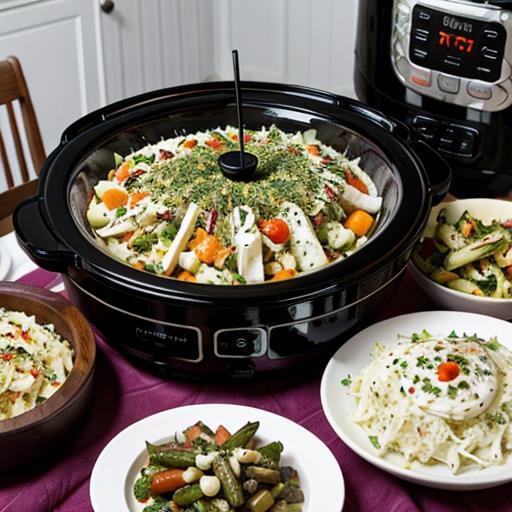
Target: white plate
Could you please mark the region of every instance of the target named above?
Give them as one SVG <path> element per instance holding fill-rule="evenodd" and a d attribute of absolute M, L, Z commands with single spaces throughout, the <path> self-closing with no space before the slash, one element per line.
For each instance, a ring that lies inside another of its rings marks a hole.
<path fill-rule="evenodd" d="M 402 315 L 376 324 L 355 335 L 338 350 L 327 365 L 321 382 L 321 398 L 324 411 L 331 425 L 338 435 L 352 450 L 372 464 L 396 476 L 409 481 L 431 487 L 454 490 L 474 490 L 492 487 L 512 481 L 512 457 L 503 465 L 480 470 L 472 468 L 454 476 L 447 466 L 439 464 L 428 466 L 416 463 L 409 469 L 404 468 L 404 458 L 398 454 L 390 454 L 383 457 L 379 456 L 376 449 L 372 447 L 364 430 L 352 421 L 351 417 L 355 409 L 355 401 L 340 381 L 348 375 L 357 376 L 372 361 L 371 354 L 376 343 L 392 346 L 396 344 L 398 334 L 409 335 L 425 328 L 434 335 L 448 335 L 453 330 L 470 334 L 476 333 L 486 339 L 496 336 L 503 345 L 512 350 L 512 324 L 505 321 L 477 314 L 457 312 L 435 311 Z"/>
<path fill-rule="evenodd" d="M 129 511 L 139 512 L 144 506 L 136 502 L 132 492 L 133 485 L 146 458 L 145 442 L 162 443 L 168 440 L 175 431 L 183 429 L 200 420 L 214 428 L 221 423 L 233 432 L 249 421 L 260 421 L 260 427 L 256 436 L 264 443 L 279 440 L 285 445 L 281 464 L 293 466 L 299 473 L 305 497 L 304 512 L 341 512 L 345 497 L 343 476 L 336 460 L 328 448 L 313 434 L 299 425 L 285 418 L 266 411 L 250 407 L 222 404 L 208 404 L 187 406 L 169 410 L 150 416 L 128 427 L 111 440 L 97 459 L 91 476 L 90 487 L 90 499 L 95 512 Z"/>
<path fill-rule="evenodd" d="M 11 265 L 12 260 L 9 252 L 5 244 L 0 239 L 0 281 L 5 279 L 9 272 Z"/>

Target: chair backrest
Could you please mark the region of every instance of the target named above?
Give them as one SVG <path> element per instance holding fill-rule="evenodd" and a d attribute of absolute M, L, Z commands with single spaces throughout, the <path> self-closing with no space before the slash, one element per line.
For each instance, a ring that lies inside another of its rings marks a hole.
<path fill-rule="evenodd" d="M 20 171 L 21 177 L 24 183 L 30 180 L 26 159 L 14 109 L 14 102 L 18 100 L 26 136 L 26 140 L 35 171 L 38 175 L 46 157 L 39 128 L 31 99 L 19 60 L 12 56 L 0 62 L 0 105 L 5 105 Z M 14 179 L 3 136 L 0 130 L 0 159 L 5 175 L 8 189 L 14 187 Z"/>

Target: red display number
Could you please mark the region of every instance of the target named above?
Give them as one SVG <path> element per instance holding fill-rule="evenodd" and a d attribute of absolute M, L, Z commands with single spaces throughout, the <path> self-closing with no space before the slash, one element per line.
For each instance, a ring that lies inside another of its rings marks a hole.
<path fill-rule="evenodd" d="M 451 49 L 455 49 L 461 52 L 472 53 L 475 44 L 475 40 L 467 37 L 451 33 L 440 31 L 439 36 L 438 44 Z"/>

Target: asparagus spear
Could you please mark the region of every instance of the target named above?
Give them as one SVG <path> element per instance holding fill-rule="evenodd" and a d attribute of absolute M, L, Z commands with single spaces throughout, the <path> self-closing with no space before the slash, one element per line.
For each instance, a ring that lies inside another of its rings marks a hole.
<path fill-rule="evenodd" d="M 184 506 L 189 505 L 195 502 L 200 499 L 204 496 L 200 488 L 199 484 L 192 484 L 181 488 L 175 491 L 173 495 L 173 500 L 177 505 Z"/>
<path fill-rule="evenodd" d="M 151 463 L 166 466 L 166 467 L 187 468 L 195 465 L 195 460 L 196 452 L 194 451 L 181 448 L 173 447 L 159 446 L 146 442 L 148 452 Z"/>
<path fill-rule="evenodd" d="M 259 422 L 250 423 L 249 422 L 232 435 L 221 447 L 226 450 L 231 450 L 238 447 L 244 447 L 255 434 L 259 427 Z"/>
<path fill-rule="evenodd" d="M 220 480 L 225 497 L 232 507 L 240 507 L 244 502 L 244 497 L 241 485 L 232 470 L 228 461 L 219 455 L 213 460 L 213 470 L 218 479 Z"/>

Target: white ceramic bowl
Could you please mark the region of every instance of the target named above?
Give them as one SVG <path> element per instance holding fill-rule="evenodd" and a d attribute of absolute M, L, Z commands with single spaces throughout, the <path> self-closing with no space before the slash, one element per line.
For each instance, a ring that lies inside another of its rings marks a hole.
<path fill-rule="evenodd" d="M 410 468 L 405 468 L 405 458 L 401 455 L 392 453 L 381 457 L 369 441 L 366 432 L 351 419 L 356 407 L 355 399 L 340 382 L 348 375 L 355 377 L 372 361 L 371 355 L 377 342 L 391 346 L 397 345 L 397 334 L 407 335 L 426 329 L 434 335 L 447 336 L 451 331 L 475 333 L 486 339 L 496 336 L 505 347 L 512 351 L 512 324 L 499 319 L 468 313 L 440 311 L 416 313 L 395 317 L 373 325 L 362 331 L 345 343 L 335 354 L 326 367 L 321 384 L 321 399 L 324 412 L 331 426 L 342 440 L 357 454 L 375 466 L 402 479 L 430 487 L 453 490 L 467 491 L 493 487 L 512 481 L 512 455 L 504 465 L 479 469 L 475 467 L 469 468 L 459 474 L 453 475 L 447 466 L 442 464 L 424 465 L 415 462 Z"/>
<path fill-rule="evenodd" d="M 411 260 L 409 267 L 414 278 L 423 291 L 438 305 L 451 310 L 464 311 L 483 314 L 503 319 L 512 319 L 512 299 L 499 299 L 487 297 L 480 297 L 450 289 L 435 282 L 423 274 Z M 494 219 L 502 220 L 512 219 L 512 202 L 493 199 L 465 199 L 442 203 L 432 209 L 427 226 L 424 232 L 424 236 L 433 236 L 436 225 L 436 219 L 441 209 L 445 208 L 448 222 L 455 222 L 467 210 L 474 216 L 489 224 Z"/>
<path fill-rule="evenodd" d="M 161 412 L 148 417 L 128 427 L 110 441 L 98 458 L 92 472 L 90 484 L 90 499 L 95 512 L 105 512 L 120 511 L 141 512 L 145 505 L 136 502 L 133 496 L 133 485 L 146 458 L 145 441 L 160 443 L 167 441 L 172 433 L 200 420 L 214 428 L 220 423 L 233 432 L 249 421 L 261 421 L 257 436 L 263 443 L 280 440 L 285 444 L 281 465 L 290 465 L 297 469 L 305 497 L 304 512 L 341 512 L 345 498 L 344 482 L 341 470 L 331 451 L 313 434 L 299 425 L 281 416 L 259 409 L 236 405 L 220 404 L 205 404 L 181 407 Z"/>

